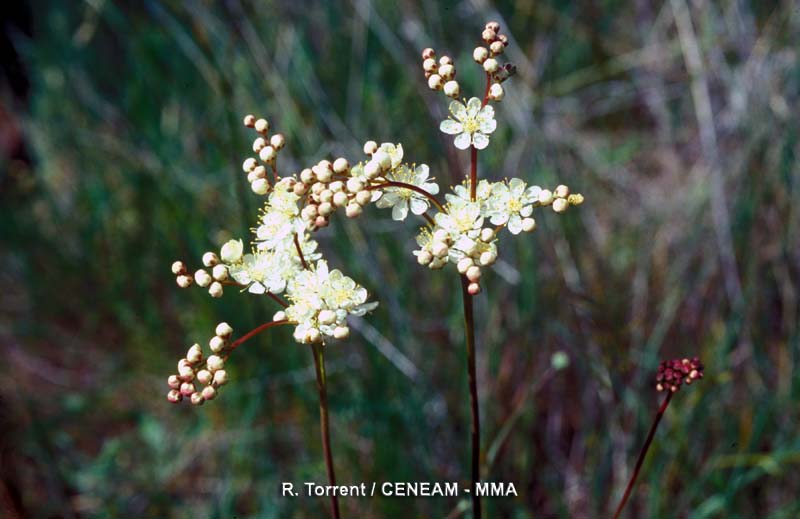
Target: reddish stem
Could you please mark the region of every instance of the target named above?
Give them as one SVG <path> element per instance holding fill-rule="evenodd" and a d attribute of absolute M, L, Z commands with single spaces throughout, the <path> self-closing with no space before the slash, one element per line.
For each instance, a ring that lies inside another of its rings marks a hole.
<path fill-rule="evenodd" d="M 326 376 L 324 357 L 324 351 L 322 345 L 312 345 L 312 351 L 314 356 L 315 368 L 319 396 L 320 416 L 321 435 L 329 485 L 332 487 L 336 487 L 336 481 L 330 439 Z M 340 517 L 338 498 L 335 493 L 331 493 L 330 499 L 331 512 L 333 519 L 339 519 Z"/>
<path fill-rule="evenodd" d="M 277 303 L 284 308 L 286 308 L 290 305 L 284 299 L 277 295 L 267 291 L 267 295 Z"/>
<path fill-rule="evenodd" d="M 670 390 L 666 396 L 657 413 L 638 458 L 635 468 L 614 516 L 614 519 L 618 519 L 629 498 L 648 450 L 654 437 L 654 435 L 662 417 L 671 400 L 673 394 Z"/>
<path fill-rule="evenodd" d="M 306 261 L 302 252 L 301 247 L 299 242 L 299 238 L 297 233 L 295 233 L 294 238 L 294 243 L 302 265 L 304 269 L 308 270 L 308 265 Z"/>
<path fill-rule="evenodd" d="M 486 73 L 486 80 L 487 78 L 484 96 L 482 103 L 482 106 L 484 106 L 488 103 L 489 99 L 489 93 L 492 82 L 491 81 L 491 75 L 488 73 Z"/>
<path fill-rule="evenodd" d="M 477 185 L 477 156 L 478 150 L 473 145 L 471 148 L 471 157 L 470 180 L 470 197 L 472 201 L 476 201 Z"/>
<path fill-rule="evenodd" d="M 254 336 L 270 328 L 281 325 L 289 324 L 289 320 L 282 320 L 278 321 L 273 321 L 260 325 L 236 340 L 230 345 L 227 352 L 224 357 L 226 360 L 234 349 Z"/>

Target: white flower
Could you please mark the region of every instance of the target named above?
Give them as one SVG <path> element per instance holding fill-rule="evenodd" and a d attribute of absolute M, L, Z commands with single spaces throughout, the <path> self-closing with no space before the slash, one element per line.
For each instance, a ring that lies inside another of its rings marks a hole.
<path fill-rule="evenodd" d="M 298 205 L 300 197 L 290 190 L 288 182 L 279 182 L 269 196 L 265 211 L 267 213 L 274 212 L 282 215 L 289 223 L 294 232 L 301 232 L 305 230 L 305 224 L 300 215 L 300 209 Z"/>
<path fill-rule="evenodd" d="M 466 106 L 458 101 L 450 102 L 449 109 L 453 118 L 449 118 L 441 122 L 439 130 L 450 135 L 456 135 L 454 142 L 456 147 L 463 150 L 473 146 L 477 149 L 485 149 L 489 143 L 489 136 L 496 128 L 496 122 L 494 118 L 494 108 L 488 105 L 483 106 L 480 99 L 473 97 L 468 102 Z"/>
<path fill-rule="evenodd" d="M 258 251 L 253 254 L 248 254 L 243 257 L 242 262 L 230 268 L 231 277 L 238 283 L 247 287 L 249 293 L 262 294 L 269 292 L 276 294 L 283 292 L 286 287 L 287 281 L 297 273 L 297 268 L 284 253 L 262 252 Z"/>
<path fill-rule="evenodd" d="M 230 240 L 221 247 L 220 256 L 223 262 L 228 263 L 236 263 L 242 258 L 243 250 L 243 245 L 242 240 Z"/>
<path fill-rule="evenodd" d="M 382 143 L 378 150 L 379 151 L 384 151 L 390 157 L 391 163 L 391 170 L 396 168 L 402 163 L 403 153 L 404 155 L 402 144 Z"/>
<path fill-rule="evenodd" d="M 541 188 L 537 186 L 526 187 L 526 183 L 518 178 L 514 178 L 506 183 L 496 183 L 493 187 L 491 195 L 487 203 L 487 213 L 493 225 L 502 225 L 507 224 L 508 230 L 513 234 L 519 234 L 523 229 L 522 220 L 530 216 L 533 210 L 534 204 L 537 203 Z"/>
<path fill-rule="evenodd" d="M 480 234 L 480 230 L 483 223 L 483 217 L 481 213 L 480 203 L 467 201 L 457 197 L 453 197 L 453 199 L 446 205 L 447 213 L 437 213 L 434 219 L 437 226 L 444 230 L 450 235 L 454 242 L 463 234 L 470 238 L 475 238 Z"/>
<path fill-rule="evenodd" d="M 484 179 L 479 180 L 476 189 L 476 201 L 472 202 L 470 190 L 470 179 L 461 184 L 453 187 L 453 193 L 444 195 L 448 203 L 460 203 L 465 202 L 474 203 L 477 202 L 481 209 L 481 215 L 486 217 L 486 202 L 489 198 L 494 184 Z"/>
<path fill-rule="evenodd" d="M 390 186 L 383 189 L 384 193 L 375 205 L 380 208 L 392 207 L 392 218 L 397 221 L 406 219 L 410 207 L 412 214 L 419 215 L 425 213 L 429 206 L 429 201 L 425 196 L 410 189 Z M 434 195 L 439 192 L 439 186 L 433 182 L 427 182 L 429 174 L 428 165 L 422 164 L 412 170 L 409 166 L 403 165 L 386 175 L 387 180 L 406 183 L 420 188 Z"/>
<path fill-rule="evenodd" d="M 287 246 L 287 241 L 293 241 L 294 231 L 291 218 L 284 212 L 276 210 L 271 210 L 264 213 L 262 217 L 262 224 L 256 229 L 256 236 L 259 241 L 258 246 L 259 250 L 268 249 L 266 250 L 285 249 Z"/>

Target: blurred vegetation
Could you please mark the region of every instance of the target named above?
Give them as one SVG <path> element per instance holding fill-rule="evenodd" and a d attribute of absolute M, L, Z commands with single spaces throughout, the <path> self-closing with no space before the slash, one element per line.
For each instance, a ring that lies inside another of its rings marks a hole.
<path fill-rule="evenodd" d="M 175 286 L 169 265 L 176 257 L 195 263 L 230 236 L 245 236 L 258 208 L 239 166 L 250 149 L 240 117 L 252 111 L 287 135 L 286 172 L 334 154 L 360 158 L 363 140 L 403 142 L 409 160 L 427 163 L 445 186 L 466 168 L 466 161 L 437 130 L 447 104 L 426 88 L 417 54 L 428 45 L 455 56 L 464 95 L 479 91 L 481 76 L 469 57 L 485 20 L 498 19 L 513 37 L 508 54 L 519 70 L 498 110 L 499 128 L 481 162 L 481 174 L 495 179 L 513 175 L 550 187 L 561 181 L 587 196 L 587 203 L 561 217 L 544 213 L 536 234 L 503 242 L 501 261 L 476 302 L 486 478 L 515 483 L 520 497 L 486 499 L 487 517 L 589 518 L 610 516 L 658 404 L 652 376 L 662 358 L 699 355 L 707 365 L 707 378 L 673 399 L 626 514 L 643 518 L 790 518 L 800 516 L 798 281 L 800 277 L 800 147 L 800 12 L 795 1 L 546 1 L 374 2 L 162 2 L 36 1 L 29 6 L 33 33 L 5 24 L 31 85 L 27 91 L 12 88 L 22 73 L 4 59 L 0 241 L 0 342 L 5 353 L 0 374 L 0 512 L 3 517 L 303 518 L 326 515 L 325 499 L 279 497 L 280 482 L 324 481 L 312 358 L 281 330 L 238 349 L 230 364 L 232 381 L 218 400 L 199 409 L 167 405 L 165 379 L 189 344 L 206 340 L 221 319 L 242 333 L 273 315 L 272 301 L 229 292 L 221 301 Z M 319 239 L 331 261 L 370 289 L 382 305 L 348 342 L 329 349 L 333 443 L 339 482 L 467 480 L 469 420 L 457 278 L 418 267 L 411 253 L 415 226 L 391 222 L 388 212 L 371 209 L 358 221 L 337 220 Z M 355 498 L 342 503 L 347 518 L 444 517 L 460 504 L 456 499 Z M 559 371 L 550 365 L 556 351 L 568 355 L 569 365 Z"/>

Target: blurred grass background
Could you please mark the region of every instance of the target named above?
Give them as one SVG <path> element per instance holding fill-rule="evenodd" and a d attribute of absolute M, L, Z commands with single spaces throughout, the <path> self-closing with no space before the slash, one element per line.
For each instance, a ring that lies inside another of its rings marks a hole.
<path fill-rule="evenodd" d="M 486 499 L 487 517 L 582 519 L 611 516 L 658 403 L 652 378 L 659 359 L 699 354 L 708 367 L 705 380 L 673 399 L 626 514 L 632 518 L 791 518 L 800 516 L 798 281 L 800 277 L 798 103 L 800 96 L 800 9 L 796 2 L 649 0 L 400 2 L 355 0 L 320 3 L 223 1 L 37 2 L 4 6 L 0 247 L 0 508 L 2 517 L 302 518 L 327 516 L 325 499 L 279 499 L 280 482 L 324 481 L 312 357 L 281 330 L 247 344 L 230 361 L 232 381 L 218 400 L 199 409 L 167 405 L 165 379 L 190 343 L 206 341 L 221 319 L 242 333 L 273 315 L 272 301 L 228 292 L 221 301 L 175 286 L 169 264 L 179 257 L 197 266 L 201 253 L 248 232 L 258 209 L 239 166 L 251 148 L 240 116 L 256 112 L 288 136 L 281 169 L 286 172 L 340 153 L 357 161 L 364 140 L 403 142 L 408 160 L 427 163 L 444 186 L 468 166 L 437 128 L 447 103 L 426 88 L 417 56 L 426 45 L 455 57 L 464 96 L 481 90 L 482 76 L 469 58 L 484 22 L 497 18 L 513 40 L 507 54 L 519 67 L 498 110 L 499 126 L 479 171 L 491 179 L 514 175 L 550 187 L 561 181 L 586 195 L 587 203 L 561 217 L 542 212 L 536 234 L 502 240 L 501 261 L 477 301 L 479 366 L 487 479 L 515 483 L 520 497 Z M 366 286 L 382 304 L 349 341 L 328 350 L 334 451 L 340 483 L 467 479 L 469 421 L 457 276 L 420 269 L 410 253 L 416 228 L 373 208 L 356 222 L 340 218 L 318 238 L 332 263 Z M 356 498 L 342 500 L 347 518 L 445 517 L 461 504 L 455 499 Z M 569 367 L 556 371 L 550 361 L 556 351 L 569 355 Z"/>

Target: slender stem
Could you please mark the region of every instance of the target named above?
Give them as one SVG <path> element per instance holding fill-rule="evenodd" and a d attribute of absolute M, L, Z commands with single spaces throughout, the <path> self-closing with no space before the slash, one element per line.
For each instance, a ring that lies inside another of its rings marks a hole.
<path fill-rule="evenodd" d="M 267 291 L 267 295 L 277 303 L 284 308 L 286 308 L 290 305 L 284 299 L 277 295 Z"/>
<path fill-rule="evenodd" d="M 480 421 L 478 400 L 476 370 L 475 351 L 474 319 L 473 312 L 473 299 L 468 290 L 469 281 L 462 275 L 461 280 L 464 311 L 467 361 L 472 422 L 471 427 L 471 467 L 472 489 L 473 519 L 481 519 L 481 503 L 476 491 L 476 484 L 480 479 Z"/>
<path fill-rule="evenodd" d="M 427 212 L 421 215 L 428 223 L 431 227 L 435 227 L 435 222 L 433 218 L 429 215 L 428 216 Z"/>
<path fill-rule="evenodd" d="M 482 106 L 484 106 L 488 103 L 489 99 L 489 93 L 492 82 L 492 78 L 490 73 L 486 73 L 486 84 L 484 96 L 482 103 Z"/>
<path fill-rule="evenodd" d="M 312 347 L 316 371 L 316 376 L 319 395 L 321 435 L 327 471 L 328 481 L 333 488 L 336 484 L 333 461 L 330 443 L 327 392 L 325 367 L 324 362 L 324 351 L 321 345 L 314 344 Z M 338 501 L 338 497 L 332 492 L 330 498 L 331 514 L 334 519 L 339 519 L 340 515 Z"/>
<path fill-rule="evenodd" d="M 369 186 L 368 189 L 371 190 L 378 189 L 384 187 L 397 187 L 411 190 L 420 194 L 427 198 L 438 208 L 440 212 L 447 212 L 443 205 L 437 200 L 433 194 L 419 187 L 414 185 L 396 181 L 386 181 L 375 185 Z"/>
<path fill-rule="evenodd" d="M 300 245 L 299 238 L 297 233 L 295 233 L 294 238 L 294 243 L 302 265 L 304 269 L 308 270 L 308 265 L 305 259 Z"/>
<path fill-rule="evenodd" d="M 629 498 L 636 480 L 657 428 L 664 413 L 671 400 L 673 394 L 670 390 L 666 396 L 657 413 L 648 434 L 639 456 L 633 472 L 624 494 L 616 510 L 614 519 L 618 519 Z"/>
<path fill-rule="evenodd" d="M 473 145 L 470 149 L 471 156 L 470 179 L 470 196 L 472 201 L 476 201 L 477 185 L 477 156 L 478 150 Z"/>
<path fill-rule="evenodd" d="M 231 352 L 239 346 L 254 336 L 272 327 L 289 324 L 289 320 L 283 320 L 279 321 L 273 321 L 265 323 L 259 326 L 232 342 L 222 358 L 227 359 Z"/>

